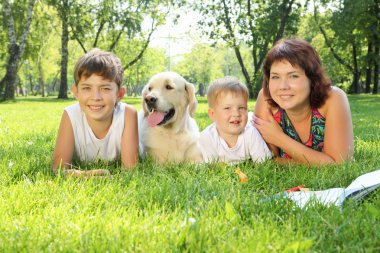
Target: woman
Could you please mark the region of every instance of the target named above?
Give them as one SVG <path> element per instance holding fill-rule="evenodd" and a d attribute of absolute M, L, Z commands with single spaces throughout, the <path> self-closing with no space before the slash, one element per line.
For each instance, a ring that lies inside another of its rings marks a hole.
<path fill-rule="evenodd" d="M 353 131 L 351 115 L 348 100 L 344 92 L 336 87 L 332 87 L 330 81 L 326 75 L 317 52 L 305 41 L 298 39 L 285 39 L 278 42 L 268 53 L 264 62 L 263 71 L 264 76 L 263 87 L 258 96 L 255 108 L 255 116 L 252 123 L 259 131 L 279 161 L 293 162 L 293 161 L 312 165 L 341 163 L 353 157 Z"/>

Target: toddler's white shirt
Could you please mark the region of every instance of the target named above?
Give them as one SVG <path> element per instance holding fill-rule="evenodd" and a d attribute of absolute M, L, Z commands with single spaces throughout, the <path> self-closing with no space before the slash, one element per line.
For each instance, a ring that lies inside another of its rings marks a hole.
<path fill-rule="evenodd" d="M 272 155 L 261 135 L 255 127 L 250 124 L 247 124 L 243 132 L 238 137 L 237 144 L 233 147 L 228 147 L 226 141 L 219 136 L 215 123 L 213 123 L 200 133 L 200 137 L 198 142 L 198 146 L 202 153 L 205 162 L 210 162 L 214 160 L 218 160 L 222 162 L 239 162 L 250 158 L 256 162 L 262 162 L 272 156 Z"/>

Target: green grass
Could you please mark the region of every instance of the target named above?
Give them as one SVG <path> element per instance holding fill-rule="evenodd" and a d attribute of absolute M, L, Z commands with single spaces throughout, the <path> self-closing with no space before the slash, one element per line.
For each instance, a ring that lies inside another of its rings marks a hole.
<path fill-rule="evenodd" d="M 243 186 L 234 172 L 236 166 L 225 166 L 218 164 L 201 165 L 173 164 L 159 166 L 148 160 L 143 160 L 133 172 L 125 172 L 116 167 L 112 167 L 113 178 L 75 179 L 52 175 L 50 170 L 51 158 L 61 114 L 64 107 L 75 102 L 71 100 L 59 101 L 52 98 L 19 98 L 14 102 L 0 103 L 0 252 L 172 252 L 380 252 L 380 190 L 375 191 L 362 203 L 345 202 L 343 210 L 335 207 L 315 206 L 306 210 L 297 208 L 291 201 L 259 203 L 266 197 L 302 183 L 313 189 L 325 189 L 335 187 L 345 187 L 359 175 L 380 168 L 380 96 L 360 95 L 349 97 L 353 117 L 355 136 L 355 161 L 343 165 L 317 168 L 301 166 L 278 165 L 270 161 L 259 165 L 247 162 L 240 164 L 240 168 L 249 176 L 250 181 Z M 209 124 L 206 99 L 200 98 L 196 118 L 201 129 Z M 140 99 L 126 97 L 126 101 L 140 109 Z M 250 109 L 255 104 L 251 100 Z"/>

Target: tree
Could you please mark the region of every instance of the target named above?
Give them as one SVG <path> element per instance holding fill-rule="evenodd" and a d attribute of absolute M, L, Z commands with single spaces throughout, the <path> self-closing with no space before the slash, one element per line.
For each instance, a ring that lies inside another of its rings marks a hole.
<path fill-rule="evenodd" d="M 203 96 L 205 89 L 212 80 L 222 76 L 221 64 L 223 57 L 223 55 L 215 53 L 217 49 L 213 48 L 208 45 L 204 44 L 196 44 L 192 49 L 190 53 L 184 55 L 182 60 L 174 67 L 174 71 L 182 74 L 188 81 L 193 83 L 198 86 L 198 91 L 199 95 Z"/>
<path fill-rule="evenodd" d="M 128 55 L 134 55 L 123 68 L 127 69 L 141 59 L 149 44 L 151 35 L 158 25 L 162 23 L 166 14 L 163 7 L 170 5 L 171 1 L 161 1 L 152 0 L 134 1 L 112 0 L 91 1 L 47 0 L 48 3 L 56 8 L 62 21 L 62 46 L 61 81 L 59 98 L 63 98 L 67 97 L 67 67 L 68 55 L 67 46 L 69 39 L 73 39 L 78 42 L 84 53 L 92 48 L 97 47 L 117 53 L 122 50 L 119 42 L 123 40 L 131 41 L 137 38 L 144 38 L 140 48 Z M 151 28 L 147 35 L 142 32 L 142 23 L 146 17 L 150 17 L 152 24 Z"/>
<path fill-rule="evenodd" d="M 373 42 L 375 46 L 374 55 L 374 79 L 373 94 L 377 94 L 378 92 L 379 81 L 380 57 L 380 0 L 374 0 L 370 8 L 370 12 L 373 18 L 373 21 L 370 27 L 372 34 Z"/>
<path fill-rule="evenodd" d="M 12 11 L 12 7 L 8 1 L 9 0 L 3 0 L 3 7 L 4 21 L 6 24 L 8 32 L 9 45 L 8 46 L 8 55 L 7 68 L 6 73 L 1 82 L 4 83 L 5 91 L 3 97 L 4 100 L 10 99 L 14 99 L 15 94 L 15 83 L 17 79 L 17 74 L 19 67 L 19 63 L 24 53 L 29 31 L 29 28 L 31 23 L 35 1 L 36 0 L 29 0 L 26 12 L 25 22 L 23 26 L 20 23 L 20 27 L 22 27 L 22 32 L 18 43 L 17 38 L 17 33 L 14 20 Z M 17 6 L 17 10 L 22 10 L 21 6 Z"/>
<path fill-rule="evenodd" d="M 351 79 L 350 72 L 344 66 L 340 64 L 332 54 L 325 42 L 325 40 L 319 29 L 319 25 L 315 22 L 313 13 L 306 13 L 302 16 L 299 28 L 297 33 L 297 37 L 305 39 L 307 41 L 315 48 L 319 55 L 323 64 L 323 66 L 327 73 L 333 84 L 338 86 L 346 91 L 350 88 L 347 85 Z M 329 30 L 327 32 L 328 37 L 333 37 L 333 31 Z M 325 18 L 327 14 L 323 16 L 321 14 L 319 17 L 320 19 Z"/>
<path fill-rule="evenodd" d="M 58 70 L 57 58 L 57 54 L 56 50 L 57 46 L 57 42 L 60 37 L 58 32 L 56 30 L 58 18 L 54 9 L 45 4 L 37 4 L 34 9 L 34 17 L 30 27 L 29 38 L 26 47 L 22 63 L 23 64 L 28 65 L 23 68 L 19 68 L 21 73 L 24 69 L 24 75 L 20 74 L 20 83 L 23 81 L 24 77 L 33 76 L 37 83 L 38 81 L 38 89 L 33 93 L 35 94 L 39 93 L 43 96 L 50 92 L 49 81 L 49 77 L 56 74 Z M 23 82 L 25 86 L 27 82 Z M 23 90 L 21 86 L 19 90 Z"/>
<path fill-rule="evenodd" d="M 276 0 L 270 1 L 250 0 L 246 1 L 238 0 L 236 1 L 222 0 L 220 1 L 202 1 L 197 4 L 198 8 L 204 18 L 200 21 L 200 25 L 206 34 L 215 41 L 222 40 L 226 42 L 234 51 L 239 63 L 248 88 L 252 98 L 257 94 L 259 75 L 262 63 L 269 47 L 286 34 L 295 34 L 301 7 L 300 3 L 294 0 Z M 241 47 L 245 45 L 248 46 L 251 52 L 251 58 L 253 69 L 249 67 L 252 65 L 247 63 L 247 59 L 244 59 L 241 52 Z"/>
<path fill-rule="evenodd" d="M 70 14 L 76 9 L 80 8 L 79 4 L 75 1 L 63 0 L 47 0 L 47 3 L 52 6 L 57 10 L 61 23 L 61 55 L 60 82 L 58 98 L 60 99 L 64 99 L 68 98 L 67 91 L 68 91 L 67 76 L 68 55 L 69 29 L 69 20 Z"/>
<path fill-rule="evenodd" d="M 132 66 L 125 70 L 125 84 L 127 88 L 127 95 L 140 95 L 143 87 L 148 81 L 150 77 L 157 73 L 165 70 L 165 52 L 163 49 L 147 48 L 147 49 L 142 58 Z M 134 47 L 139 47 L 139 41 L 134 41 L 134 43 L 129 43 L 130 48 L 127 50 L 133 50 Z"/>
<path fill-rule="evenodd" d="M 360 76 L 365 70 L 366 74 L 366 90 L 368 93 L 371 80 L 371 69 L 373 64 L 376 58 L 376 45 L 380 45 L 376 38 L 379 31 L 379 25 L 375 15 L 380 15 L 376 11 L 376 5 L 378 9 L 378 0 L 365 0 L 361 1 L 349 0 L 343 0 L 339 1 L 314 1 L 315 6 L 330 4 L 335 4 L 333 9 L 325 14 L 322 19 L 318 13 L 318 7 L 315 7 L 314 14 L 315 20 L 319 27 L 320 31 L 323 35 L 327 46 L 336 60 L 352 74 L 352 81 L 350 91 L 354 93 L 360 93 L 362 89 L 360 82 Z M 330 36 L 328 33 L 329 30 L 333 32 Z M 373 52 L 373 45 L 375 45 L 375 52 Z"/>

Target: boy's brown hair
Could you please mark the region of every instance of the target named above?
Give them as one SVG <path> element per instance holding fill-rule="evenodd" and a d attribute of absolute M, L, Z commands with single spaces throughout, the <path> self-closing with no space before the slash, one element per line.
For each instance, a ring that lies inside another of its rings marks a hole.
<path fill-rule="evenodd" d="M 217 102 L 218 98 L 221 94 L 226 92 L 230 92 L 234 94 L 241 94 L 248 102 L 249 96 L 249 92 L 246 86 L 242 84 L 238 78 L 230 76 L 225 76 L 227 77 L 219 78 L 212 82 L 208 88 L 207 93 L 207 98 L 209 107 L 212 108 Z"/>
<path fill-rule="evenodd" d="M 114 81 L 120 90 L 122 85 L 124 76 L 124 72 L 121 61 L 117 56 L 110 52 L 103 51 L 99 49 L 95 48 L 88 52 L 79 59 L 76 63 L 74 70 L 74 75 L 75 85 L 77 85 L 82 77 L 89 78 L 92 74 L 96 74 L 110 80 Z"/>

